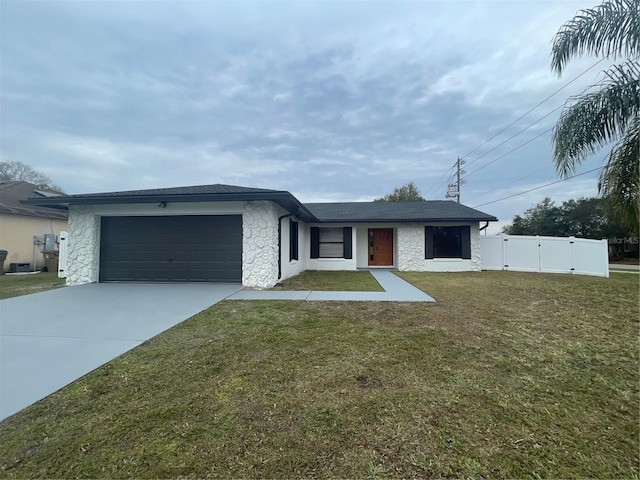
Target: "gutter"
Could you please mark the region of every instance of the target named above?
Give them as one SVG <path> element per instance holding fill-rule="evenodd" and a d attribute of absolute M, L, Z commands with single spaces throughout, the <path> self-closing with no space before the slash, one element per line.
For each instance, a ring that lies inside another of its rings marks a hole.
<path fill-rule="evenodd" d="M 282 220 L 291 217 L 295 216 L 291 213 L 289 213 L 278 217 L 278 282 L 281 280 L 282 272 Z"/>
<path fill-rule="evenodd" d="M 489 221 L 486 221 L 486 224 L 478 230 L 480 231 L 478 232 L 481 232 L 486 229 L 489 225 Z"/>

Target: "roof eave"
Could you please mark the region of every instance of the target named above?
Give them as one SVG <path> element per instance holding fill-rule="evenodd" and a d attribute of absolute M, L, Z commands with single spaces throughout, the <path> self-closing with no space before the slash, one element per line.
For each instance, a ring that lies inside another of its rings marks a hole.
<path fill-rule="evenodd" d="M 51 208 L 67 209 L 70 205 L 113 205 L 158 203 L 162 202 L 171 203 L 201 202 L 260 201 L 273 201 L 291 213 L 299 216 L 306 221 L 317 221 L 316 217 L 294 197 L 288 192 L 253 192 L 231 193 L 201 194 L 158 194 L 148 195 L 98 196 L 70 196 L 59 198 L 50 197 L 46 198 L 32 198 L 20 201 L 26 205 L 45 206 Z"/>
<path fill-rule="evenodd" d="M 58 211 L 54 211 L 50 213 L 46 212 L 20 211 L 4 211 L 0 210 L 0 215 L 9 215 L 25 217 L 44 218 L 54 220 L 60 220 L 64 221 L 68 220 L 68 215 Z"/>
<path fill-rule="evenodd" d="M 497 217 L 479 218 L 457 218 L 445 217 L 443 218 L 427 218 L 405 219 L 398 218 L 392 219 L 385 218 L 385 219 L 374 218 L 358 219 L 324 219 L 326 218 L 319 219 L 317 223 L 381 223 L 416 223 L 439 222 L 477 222 L 484 221 L 491 222 L 498 221 Z"/>

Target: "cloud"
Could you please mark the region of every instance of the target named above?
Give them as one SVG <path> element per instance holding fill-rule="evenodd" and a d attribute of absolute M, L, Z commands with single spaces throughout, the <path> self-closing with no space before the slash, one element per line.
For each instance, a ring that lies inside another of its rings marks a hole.
<path fill-rule="evenodd" d="M 532 2 L 280 3 L 161 2 L 152 7 L 139 2 L 8 2 L 0 19 L 2 38 L 0 155 L 39 167 L 71 193 L 207 183 L 234 183 L 290 190 L 303 201 L 372 199 L 390 192 L 395 187 L 413 180 L 433 198 L 442 198 L 452 164 L 593 63 L 594 59 L 577 60 L 560 80 L 549 69 L 550 40 L 560 24 L 591 2 Z M 480 204 L 552 179 L 550 138 L 544 137 L 469 177 L 462 197 L 467 204 Z M 479 160 L 483 154 L 594 81 L 593 75 L 585 75 L 542 107 L 467 156 L 473 171 L 552 126 L 558 112 Z M 532 195 L 488 206 L 488 211 L 506 219 L 540 197 Z M 593 190 L 593 178 L 548 191 L 556 195 Z"/>

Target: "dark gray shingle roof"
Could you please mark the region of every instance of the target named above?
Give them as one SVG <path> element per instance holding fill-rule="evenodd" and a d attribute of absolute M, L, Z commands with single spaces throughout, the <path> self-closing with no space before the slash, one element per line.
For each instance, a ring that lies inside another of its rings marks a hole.
<path fill-rule="evenodd" d="M 220 184 L 214 184 L 210 185 L 203 185 L 152 189 L 123 191 L 99 193 L 71 195 L 67 196 L 68 199 L 79 198 L 96 198 L 139 197 L 159 196 L 206 195 L 234 194 L 261 193 L 276 193 L 281 191 L 266 189 L 254 188 Z"/>
<path fill-rule="evenodd" d="M 31 198 L 22 203 L 29 205 L 51 206 L 86 205 L 97 205 L 146 203 L 163 202 L 169 203 L 178 202 L 214 202 L 237 201 L 254 201 L 269 200 L 278 204 L 288 211 L 297 215 L 305 221 L 316 221 L 290 192 L 285 191 L 218 184 L 212 185 L 206 185 L 138 190 L 70 195 L 54 198 Z"/>
<path fill-rule="evenodd" d="M 381 222 L 398 221 L 419 222 L 434 221 L 497 221 L 496 217 L 452 201 L 415 201 L 413 202 L 356 202 L 334 203 L 308 203 L 303 205 L 321 222 L 372 222 L 377 221 Z"/>
<path fill-rule="evenodd" d="M 79 204 L 114 204 L 168 202 L 244 201 L 249 200 L 268 200 L 276 202 L 289 212 L 308 222 L 388 222 L 399 221 L 416 222 L 439 221 L 497 221 L 495 217 L 451 201 L 383 202 L 312 203 L 302 204 L 289 192 L 285 191 L 244 187 L 219 184 L 194 186 L 86 194 L 62 196 L 58 198 L 47 198 L 31 199 L 24 203 L 29 205 L 52 206 Z"/>
<path fill-rule="evenodd" d="M 50 190 L 45 190 L 34 184 L 22 181 L 9 181 L 7 182 L 0 182 L 0 213 L 36 217 L 67 220 L 68 214 L 66 210 L 63 210 L 33 205 L 25 205 L 20 202 L 32 197 L 53 198 L 61 195 L 60 193 Z"/>

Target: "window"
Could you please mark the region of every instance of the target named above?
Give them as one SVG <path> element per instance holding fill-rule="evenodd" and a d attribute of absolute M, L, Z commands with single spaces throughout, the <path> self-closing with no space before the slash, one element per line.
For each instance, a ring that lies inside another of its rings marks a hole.
<path fill-rule="evenodd" d="M 319 232 L 319 258 L 339 258 L 343 257 L 344 244 L 342 228 L 321 228 Z"/>
<path fill-rule="evenodd" d="M 425 258 L 429 259 L 438 258 L 456 258 L 471 259 L 470 236 L 470 226 L 427 226 L 425 229 Z"/>
<path fill-rule="evenodd" d="M 289 245 L 290 261 L 294 260 L 298 260 L 298 223 L 290 219 L 289 238 Z"/>
<path fill-rule="evenodd" d="M 311 258 L 339 258 L 352 259 L 352 231 L 351 227 L 310 227 L 311 241 Z"/>

